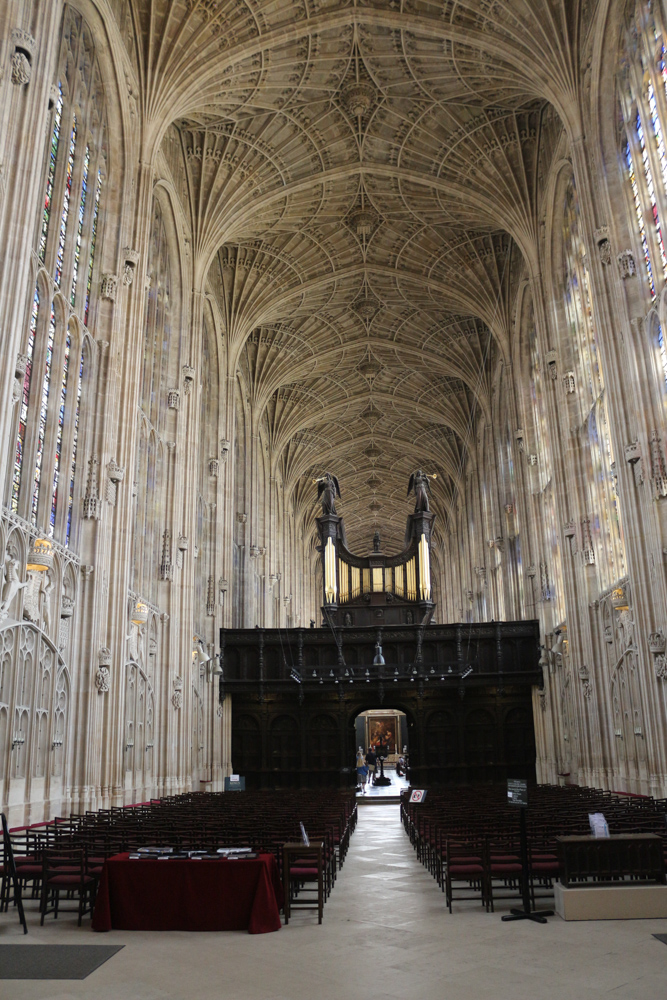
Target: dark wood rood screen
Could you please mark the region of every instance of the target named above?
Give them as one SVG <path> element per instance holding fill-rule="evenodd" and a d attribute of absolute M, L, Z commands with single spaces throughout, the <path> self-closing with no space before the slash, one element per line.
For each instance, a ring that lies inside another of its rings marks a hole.
<path fill-rule="evenodd" d="M 531 687 L 542 684 L 537 621 L 464 625 L 432 625 L 274 630 L 221 630 L 220 700 L 232 695 L 232 763 L 235 772 L 245 775 L 247 788 L 344 787 L 355 784 L 355 717 L 365 709 L 392 708 L 406 712 L 412 784 L 503 781 L 507 776 L 535 779 L 535 759 Z M 384 663 L 374 663 L 379 641 Z"/>

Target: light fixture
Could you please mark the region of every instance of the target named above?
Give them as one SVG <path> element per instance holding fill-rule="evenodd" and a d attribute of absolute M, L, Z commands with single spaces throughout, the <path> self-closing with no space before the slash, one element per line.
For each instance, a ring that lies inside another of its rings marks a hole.
<path fill-rule="evenodd" d="M 53 544 L 49 539 L 38 537 L 33 540 L 29 553 L 26 567 L 27 571 L 42 572 L 49 570 L 53 567 Z"/>
<path fill-rule="evenodd" d="M 143 601 L 137 601 L 134 607 L 131 620 L 133 624 L 140 625 L 145 624 L 148 619 L 148 607 Z"/>
<path fill-rule="evenodd" d="M 556 655 L 562 655 L 563 651 L 564 638 L 562 630 L 556 630 L 556 641 L 552 647 L 551 652 Z"/>
<path fill-rule="evenodd" d="M 200 668 L 210 662 L 211 658 L 204 649 L 202 640 L 195 640 L 196 644 L 193 653 L 193 658 Z"/>
<path fill-rule="evenodd" d="M 382 653 L 382 648 L 381 643 L 377 642 L 375 647 L 376 653 L 373 661 L 373 665 L 378 667 L 385 666 L 385 660 Z"/>
<path fill-rule="evenodd" d="M 223 675 L 223 671 L 220 662 L 220 654 L 216 654 L 213 659 L 212 677 L 219 677 Z"/>

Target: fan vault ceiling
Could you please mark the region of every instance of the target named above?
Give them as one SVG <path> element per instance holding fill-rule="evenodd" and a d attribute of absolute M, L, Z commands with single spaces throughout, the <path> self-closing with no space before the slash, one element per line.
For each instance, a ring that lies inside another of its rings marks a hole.
<path fill-rule="evenodd" d="M 131 5 L 142 45 L 130 47 L 148 119 L 162 123 L 161 150 L 189 222 L 195 264 L 219 310 L 230 366 L 238 374 L 269 444 L 272 463 L 295 507 L 313 511 L 312 477 L 328 467 L 340 478 L 350 547 L 366 549 L 376 524 L 384 525 L 389 547 L 400 547 L 407 508 L 404 492 L 410 471 L 420 465 L 437 474 L 433 501 L 441 526 L 456 503 L 468 452 L 480 419 L 491 419 L 494 370 L 510 358 L 513 306 L 518 282 L 536 257 L 539 186 L 561 128 L 559 116 L 576 81 L 575 50 L 593 4 L 537 0 L 473 0 L 469 2 L 294 0 L 189 0 L 167 4 L 142 0 Z"/>

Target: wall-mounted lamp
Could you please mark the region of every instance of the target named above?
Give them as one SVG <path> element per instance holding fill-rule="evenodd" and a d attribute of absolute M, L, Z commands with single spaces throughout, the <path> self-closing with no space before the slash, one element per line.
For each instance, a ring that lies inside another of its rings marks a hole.
<path fill-rule="evenodd" d="M 47 539 L 38 537 L 33 540 L 29 553 L 26 567 L 27 571 L 42 572 L 52 569 L 54 559 L 52 542 Z"/>

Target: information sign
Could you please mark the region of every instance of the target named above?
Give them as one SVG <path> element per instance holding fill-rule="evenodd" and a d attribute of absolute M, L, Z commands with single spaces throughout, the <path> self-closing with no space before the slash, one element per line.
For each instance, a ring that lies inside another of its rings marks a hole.
<path fill-rule="evenodd" d="M 237 775 L 232 775 L 224 778 L 224 791 L 245 791 L 245 777 Z"/>
<path fill-rule="evenodd" d="M 527 807 L 528 803 L 528 798 L 527 781 L 520 779 L 507 779 L 507 794 L 508 802 L 513 805 Z"/>
<path fill-rule="evenodd" d="M 410 796 L 410 802 L 415 803 L 419 803 L 423 802 L 426 796 L 427 790 L 423 789 L 413 789 Z"/>

